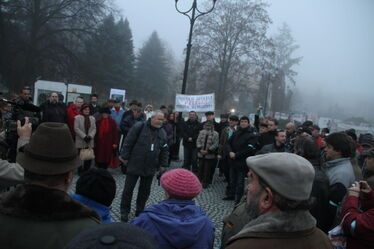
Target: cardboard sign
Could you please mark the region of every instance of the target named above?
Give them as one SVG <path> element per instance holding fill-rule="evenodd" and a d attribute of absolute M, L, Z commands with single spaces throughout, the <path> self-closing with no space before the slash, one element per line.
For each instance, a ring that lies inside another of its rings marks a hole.
<path fill-rule="evenodd" d="M 112 89 L 110 90 L 110 94 L 109 98 L 112 99 L 116 100 L 120 102 L 124 102 L 125 100 L 125 98 L 126 90 L 116 89 Z"/>
<path fill-rule="evenodd" d="M 201 112 L 214 111 L 215 109 L 215 96 L 213 92 L 212 94 L 200 95 L 186 95 L 178 94 L 176 95 L 175 106 L 175 111 L 180 112 L 187 112 L 192 111 Z"/>

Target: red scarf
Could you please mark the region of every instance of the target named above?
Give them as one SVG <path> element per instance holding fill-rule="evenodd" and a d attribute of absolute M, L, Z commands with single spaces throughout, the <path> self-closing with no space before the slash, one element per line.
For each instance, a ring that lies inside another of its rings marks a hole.
<path fill-rule="evenodd" d="M 109 118 L 103 118 L 100 125 L 98 137 L 100 138 L 104 138 L 110 131 L 109 122 Z"/>

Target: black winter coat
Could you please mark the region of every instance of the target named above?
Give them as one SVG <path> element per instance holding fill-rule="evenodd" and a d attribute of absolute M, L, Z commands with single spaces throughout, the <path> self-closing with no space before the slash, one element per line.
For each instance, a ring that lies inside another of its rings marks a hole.
<path fill-rule="evenodd" d="M 41 105 L 42 117 L 42 122 L 54 122 L 67 123 L 67 119 L 66 106 L 64 103 L 51 103 L 48 99 L 48 101 L 44 103 Z"/>
<path fill-rule="evenodd" d="M 274 138 L 276 134 L 276 131 L 268 131 L 268 132 L 260 134 L 258 140 L 258 146 L 257 146 L 260 151 L 265 145 L 272 144 L 274 143 Z"/>
<path fill-rule="evenodd" d="M 157 170 L 161 167 L 168 167 L 168 161 L 169 155 L 167 141 L 167 137 L 165 131 L 162 129 L 151 127 L 150 121 L 144 122 L 137 122 L 131 129 L 125 139 L 121 155 L 124 160 L 128 160 L 127 170 L 127 174 L 132 175 L 145 177 L 154 175 Z"/>
<path fill-rule="evenodd" d="M 255 155 L 256 151 L 256 147 L 258 135 L 253 128 L 249 127 L 245 129 L 240 128 L 236 131 L 234 133 L 230 138 L 227 145 L 228 152 L 233 152 L 237 155 L 233 161 L 232 159 L 232 165 L 235 167 L 240 167 L 241 170 L 247 170 L 246 159 L 247 157 Z"/>
<path fill-rule="evenodd" d="M 126 137 L 130 130 L 133 126 L 136 123 L 140 121 L 142 122 L 144 121 L 142 116 L 135 120 L 133 115 L 131 111 L 131 114 L 126 116 L 123 116 L 120 123 L 120 129 L 122 134 Z"/>
<path fill-rule="evenodd" d="M 182 124 L 183 129 L 182 127 L 183 146 L 189 148 L 196 148 L 196 142 L 200 131 L 202 127 L 200 122 L 197 120 L 194 121 L 188 120 Z M 191 143 L 190 141 L 189 143 L 188 139 L 190 136 L 192 139 Z"/>

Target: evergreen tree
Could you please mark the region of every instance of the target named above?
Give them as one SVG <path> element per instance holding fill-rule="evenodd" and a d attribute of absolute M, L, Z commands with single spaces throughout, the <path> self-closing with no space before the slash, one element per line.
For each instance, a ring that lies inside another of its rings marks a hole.
<path fill-rule="evenodd" d="M 170 89 L 170 70 L 166 56 L 165 49 L 161 41 L 158 36 L 157 32 L 153 32 L 148 40 L 140 50 L 139 55 L 137 59 L 136 74 L 137 89 L 142 89 L 141 94 L 144 99 L 153 103 L 159 103 L 159 100 L 168 97 Z"/>

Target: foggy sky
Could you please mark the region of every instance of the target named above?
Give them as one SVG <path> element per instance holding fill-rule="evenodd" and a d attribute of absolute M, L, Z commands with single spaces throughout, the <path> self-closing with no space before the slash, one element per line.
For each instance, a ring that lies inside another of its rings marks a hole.
<path fill-rule="evenodd" d="M 294 56 L 303 56 L 302 62 L 293 69 L 299 73 L 296 79 L 296 86 L 301 93 L 318 102 L 320 106 L 335 104 L 342 106 L 345 110 L 353 115 L 364 115 L 368 118 L 374 118 L 374 98 L 372 97 L 374 90 L 374 0 L 266 0 L 271 5 L 268 9 L 270 17 L 273 21 L 269 32 L 271 36 L 284 21 L 290 26 L 294 39 L 300 47 Z M 159 35 L 173 51 L 175 57 L 180 61 L 184 60 L 182 52 L 186 45 L 189 26 L 188 18 L 176 12 L 174 8 L 175 0 L 115 0 L 115 4 L 119 7 L 124 17 L 128 18 L 133 33 L 135 49 L 138 50 L 155 29 Z M 306 108 L 312 107 L 313 103 L 299 103 Z M 192 0 L 180 0 L 180 2 L 190 6 Z"/>

